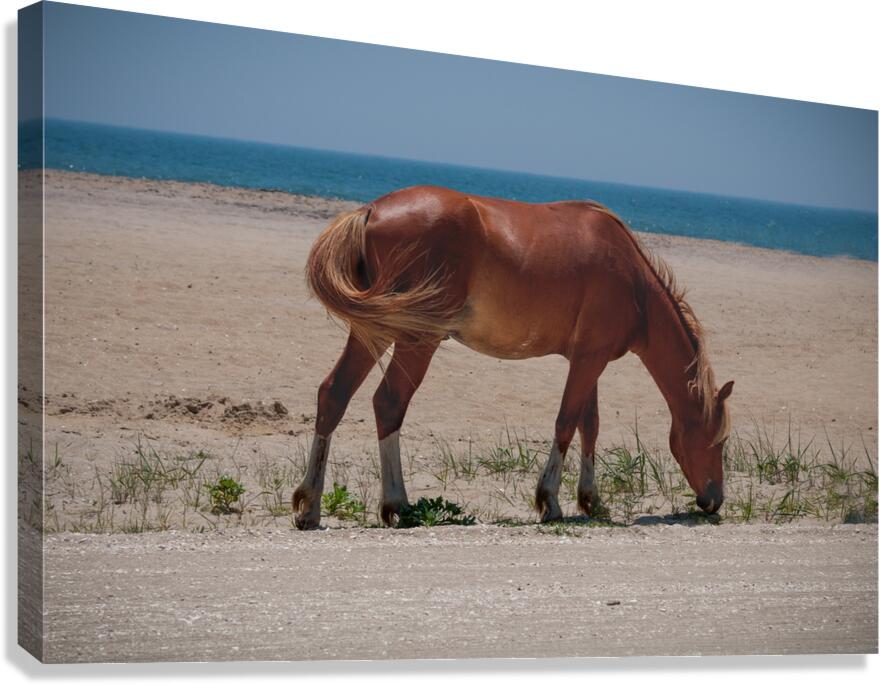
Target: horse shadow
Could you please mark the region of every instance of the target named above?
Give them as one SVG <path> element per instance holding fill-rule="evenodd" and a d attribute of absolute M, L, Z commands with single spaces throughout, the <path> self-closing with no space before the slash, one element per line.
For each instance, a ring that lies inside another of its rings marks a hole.
<path fill-rule="evenodd" d="M 636 518 L 630 523 L 626 523 L 609 519 L 580 515 L 564 517 L 554 523 L 566 525 L 591 527 L 626 528 L 640 526 L 679 525 L 689 527 L 695 527 L 705 525 L 719 525 L 723 519 L 718 513 L 708 514 L 701 512 L 684 512 L 680 513 L 661 515 L 643 515 Z"/>

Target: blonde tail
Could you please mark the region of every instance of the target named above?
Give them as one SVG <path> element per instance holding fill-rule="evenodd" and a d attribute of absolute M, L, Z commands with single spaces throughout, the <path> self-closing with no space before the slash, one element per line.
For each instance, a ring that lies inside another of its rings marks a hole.
<path fill-rule="evenodd" d="M 413 259 L 412 250 L 405 247 L 395 251 L 395 257 L 379 265 L 379 273 L 372 283 L 362 283 L 367 256 L 366 251 L 367 223 L 372 209 L 365 207 L 340 216 L 316 239 L 307 260 L 306 275 L 309 288 L 331 314 L 346 322 L 351 332 L 377 358 L 394 341 L 440 340 L 452 330 L 459 307 L 450 306 L 441 269 L 436 269 L 410 285 L 401 283 L 402 272 Z"/>

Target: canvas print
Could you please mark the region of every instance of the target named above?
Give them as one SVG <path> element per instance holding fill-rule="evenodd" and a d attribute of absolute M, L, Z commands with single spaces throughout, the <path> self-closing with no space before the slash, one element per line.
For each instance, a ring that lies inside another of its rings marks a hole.
<path fill-rule="evenodd" d="M 877 653 L 877 112 L 41 1 L 19 14 L 19 643 L 44 662 L 382 659 L 747 654 Z"/>

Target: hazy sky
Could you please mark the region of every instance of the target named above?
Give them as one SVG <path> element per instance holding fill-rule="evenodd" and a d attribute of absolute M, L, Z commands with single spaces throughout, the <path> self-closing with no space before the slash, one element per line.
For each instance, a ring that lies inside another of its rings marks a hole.
<path fill-rule="evenodd" d="M 827 206 L 877 210 L 877 112 L 459 57 L 67 5 L 47 2 L 45 14 L 45 115 L 86 121 L 563 176 Z"/>

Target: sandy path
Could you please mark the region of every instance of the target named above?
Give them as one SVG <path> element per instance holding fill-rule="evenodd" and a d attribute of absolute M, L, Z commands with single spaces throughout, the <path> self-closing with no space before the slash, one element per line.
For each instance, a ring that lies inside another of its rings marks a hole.
<path fill-rule="evenodd" d="M 483 527 L 404 531 L 340 530 L 303 534 L 286 531 L 240 531 L 217 534 L 168 533 L 102 536 L 67 534 L 48 537 L 46 548 L 47 661 L 250 660 L 511 657 L 546 657 L 599 655 L 853 653 L 877 651 L 877 526 L 708 526 L 656 525 L 617 529 L 575 529 L 571 535 L 541 534 L 540 529 Z"/>

